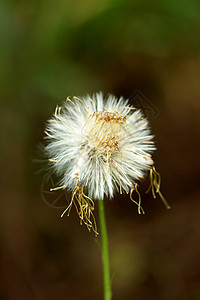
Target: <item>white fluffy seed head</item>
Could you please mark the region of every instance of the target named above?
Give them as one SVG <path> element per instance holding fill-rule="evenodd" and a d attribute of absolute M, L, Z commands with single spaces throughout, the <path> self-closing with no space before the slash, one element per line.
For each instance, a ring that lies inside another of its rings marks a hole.
<path fill-rule="evenodd" d="M 149 126 L 141 111 L 132 107 L 128 104 L 128 100 L 122 98 L 118 99 L 111 95 L 104 101 L 102 93 L 96 93 L 93 97 L 87 96 L 83 98 L 74 97 L 68 98 L 62 107 L 57 107 L 53 117 L 47 123 L 46 131 L 48 143 L 45 148 L 45 152 L 54 170 L 61 177 L 60 185 L 64 188 L 72 190 L 77 186 L 87 187 L 89 197 L 96 199 L 102 199 L 106 196 L 112 198 L 115 190 L 121 193 L 124 191 L 129 192 L 138 179 L 143 178 L 146 173 L 153 166 L 153 161 L 151 157 L 151 153 L 155 148 Z"/>

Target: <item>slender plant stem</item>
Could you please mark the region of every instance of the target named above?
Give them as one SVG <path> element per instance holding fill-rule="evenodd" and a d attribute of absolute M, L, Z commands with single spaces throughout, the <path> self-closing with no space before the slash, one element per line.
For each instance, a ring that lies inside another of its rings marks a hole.
<path fill-rule="evenodd" d="M 109 261 L 108 242 L 107 231 L 106 224 L 104 208 L 104 201 L 102 200 L 98 200 L 99 210 L 100 225 L 102 244 L 101 243 L 102 259 L 103 270 L 104 286 L 104 300 L 111 300 L 112 295 L 111 288 L 110 272 L 109 267 Z"/>

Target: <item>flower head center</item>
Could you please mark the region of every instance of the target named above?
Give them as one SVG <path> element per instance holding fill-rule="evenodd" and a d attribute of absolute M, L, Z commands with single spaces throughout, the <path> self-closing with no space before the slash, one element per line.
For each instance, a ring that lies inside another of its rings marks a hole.
<path fill-rule="evenodd" d="M 98 112 L 94 112 L 93 116 L 95 116 L 97 121 L 99 122 L 108 123 L 123 124 L 125 122 L 126 118 L 120 115 L 117 111 L 111 112 L 110 112 L 105 109 L 102 111 Z"/>
<path fill-rule="evenodd" d="M 116 111 L 110 112 L 104 109 L 104 110 L 99 112 L 95 112 L 89 116 L 88 123 L 88 128 L 87 143 L 89 147 L 95 155 L 99 156 L 103 156 L 106 160 L 110 159 L 115 152 L 119 150 L 119 146 L 120 138 L 122 134 L 123 130 L 122 128 L 124 123 L 126 123 L 126 119 L 122 116 Z"/>

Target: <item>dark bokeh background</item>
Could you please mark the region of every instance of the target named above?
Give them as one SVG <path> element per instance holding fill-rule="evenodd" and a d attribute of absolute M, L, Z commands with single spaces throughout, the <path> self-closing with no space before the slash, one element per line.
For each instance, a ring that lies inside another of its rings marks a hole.
<path fill-rule="evenodd" d="M 63 209 L 53 208 L 47 205 L 40 194 L 44 175 L 36 173 L 41 166 L 34 161 L 39 158 L 36 146 L 42 141 L 45 121 L 49 118 L 57 103 L 61 103 L 69 95 L 83 95 L 101 90 L 106 94 L 113 93 L 117 96 L 131 97 L 133 103 L 142 106 L 150 121 L 158 150 L 154 156 L 157 168 L 162 175 L 162 191 L 173 208 L 168 212 L 159 199 L 154 199 L 142 192 L 145 216 L 138 216 L 136 207 L 128 197 L 117 197 L 112 201 L 106 201 L 106 211 L 110 242 L 111 267 L 113 274 L 113 299 L 184 300 L 200 300 L 200 203 L 199 174 L 200 124 L 199 120 L 200 104 L 200 2 L 196 0 L 158 0 L 152 1 L 138 0 L 66 1 L 38 0 L 26 1 L 2 0 L 0 4 L 0 32 L 1 132 L 1 147 L 0 254 L 0 299 L 16 300 L 21 299 L 75 299 L 103 299 L 100 251 L 93 235 L 80 225 L 76 213 L 72 212 L 70 218 L 59 218 Z M 140 188 L 145 190 L 145 184 L 141 184 Z"/>

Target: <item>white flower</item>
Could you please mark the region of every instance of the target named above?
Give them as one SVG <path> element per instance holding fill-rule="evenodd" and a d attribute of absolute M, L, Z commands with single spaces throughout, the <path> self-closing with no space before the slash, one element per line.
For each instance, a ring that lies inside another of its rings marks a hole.
<path fill-rule="evenodd" d="M 131 192 L 135 189 L 138 194 L 136 181 L 142 179 L 148 170 L 152 170 L 153 162 L 151 154 L 155 147 L 147 119 L 143 115 L 141 111 L 129 105 L 127 100 L 122 98 L 118 99 L 111 95 L 105 100 L 101 92 L 92 96 L 94 97 L 87 96 L 83 98 L 73 97 L 67 99 L 62 107 L 57 107 L 53 116 L 47 123 L 46 132 L 48 143 L 45 148 L 45 152 L 54 170 L 61 179 L 60 186 L 51 190 L 67 188 L 72 191 L 72 200 L 66 211 L 71 209 L 72 203 L 76 201 L 76 208 L 79 215 L 86 225 L 90 227 L 91 215 L 94 205 L 92 199 L 104 199 L 105 196 L 112 198 L 115 191 L 124 192 Z M 156 184 L 152 183 L 152 189 L 157 188 Z M 140 195 L 139 197 L 139 214 L 140 212 Z M 88 196 L 86 196 L 84 190 L 87 190 Z"/>

